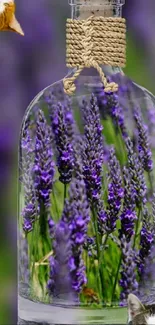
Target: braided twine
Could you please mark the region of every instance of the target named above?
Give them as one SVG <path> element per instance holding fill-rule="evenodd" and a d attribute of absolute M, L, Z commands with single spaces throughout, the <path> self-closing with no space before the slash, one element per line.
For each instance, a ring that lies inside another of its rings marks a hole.
<path fill-rule="evenodd" d="M 75 73 L 72 77 L 63 79 L 64 86 L 64 90 L 68 95 L 72 95 L 75 91 L 76 87 L 74 83 L 77 78 L 80 74 L 84 68 L 94 67 L 98 72 L 104 87 L 104 92 L 116 92 L 118 89 L 118 85 L 113 82 L 108 83 L 108 82 L 100 65 L 104 64 L 107 65 L 121 67 L 125 67 L 126 59 L 126 26 L 124 18 L 116 18 L 112 17 L 108 18 L 91 16 L 86 20 L 79 20 L 67 19 L 67 26 L 66 43 L 67 47 L 66 54 L 67 67 L 78 67 Z"/>
<path fill-rule="evenodd" d="M 1 13 L 0 14 L 0 31 L 7 30 L 9 26 L 9 24 L 12 18 L 15 11 L 15 3 L 13 2 L 9 2 L 11 3 L 6 3 L 4 4 L 5 8 L 5 10 Z"/>

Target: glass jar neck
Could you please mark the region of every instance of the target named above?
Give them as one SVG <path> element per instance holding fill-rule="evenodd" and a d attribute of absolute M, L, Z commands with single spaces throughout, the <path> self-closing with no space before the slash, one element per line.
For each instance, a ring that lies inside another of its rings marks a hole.
<path fill-rule="evenodd" d="M 110 17 L 122 17 L 122 7 L 125 1 L 126 0 L 69 0 L 69 4 L 71 5 L 71 15 L 72 19 L 75 19 L 84 20 L 93 15 L 95 16 Z"/>

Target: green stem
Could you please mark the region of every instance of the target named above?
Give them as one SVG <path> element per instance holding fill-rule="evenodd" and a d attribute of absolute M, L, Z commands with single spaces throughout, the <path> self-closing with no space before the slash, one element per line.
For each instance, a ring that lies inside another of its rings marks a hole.
<path fill-rule="evenodd" d="M 104 197 L 105 195 L 107 199 L 108 195 L 108 184 L 106 175 L 107 171 L 105 164 L 103 167 L 103 171 L 102 184 L 102 188 L 104 188 L 104 192 L 103 190 L 104 195 Z"/>
<path fill-rule="evenodd" d="M 138 217 L 136 221 L 136 226 L 134 239 L 133 246 L 133 251 L 134 249 L 136 244 L 136 240 L 138 231 L 140 218 L 141 210 L 141 205 L 139 208 Z"/>
<path fill-rule="evenodd" d="M 111 305 L 112 305 L 114 298 L 116 287 L 118 280 L 119 273 L 122 260 L 122 254 L 121 252 L 119 261 L 116 274 L 113 288 L 111 301 Z"/>
<path fill-rule="evenodd" d="M 48 219 L 48 211 L 43 201 L 40 204 L 40 216 L 39 220 L 40 232 L 42 248 L 43 256 L 45 256 L 47 252 L 46 253 L 47 248 L 50 249 L 51 249 L 51 241 L 48 240 L 48 221 L 47 223 Z"/>
<path fill-rule="evenodd" d="M 39 231 L 38 224 L 36 221 L 34 224 L 34 228 L 32 232 L 32 235 L 30 249 L 31 249 L 30 251 L 30 255 L 34 256 L 33 257 L 32 262 L 32 281 L 33 279 L 33 278 L 35 270 L 35 262 L 37 262 L 38 258 L 38 248 L 37 241 L 38 243 Z M 31 258 L 30 256 L 30 260 L 31 262 Z"/>
<path fill-rule="evenodd" d="M 85 256 L 86 264 L 86 273 L 89 274 L 89 258 L 87 250 L 85 253 L 86 255 L 85 254 L 86 258 Z"/>
<path fill-rule="evenodd" d="M 98 228 L 96 216 L 95 211 L 93 206 L 92 208 L 93 220 L 95 229 L 96 239 L 97 252 L 98 258 L 98 263 L 100 260 L 100 242 Z M 104 290 L 104 284 L 102 271 L 100 267 L 100 265 L 98 265 L 100 280 L 102 292 L 102 296 L 103 298 Z"/>
<path fill-rule="evenodd" d="M 153 191 L 154 193 L 153 188 L 153 184 L 152 180 L 153 174 L 152 176 L 150 172 L 148 172 L 148 177 L 150 185 L 151 195 L 152 197 L 153 195 Z"/>
<path fill-rule="evenodd" d="M 120 147 L 121 151 L 121 156 L 123 159 L 122 158 L 122 163 L 125 163 L 126 159 L 125 151 L 126 153 L 124 143 L 122 140 L 122 132 L 120 127 L 118 124 L 118 131 L 117 135 L 118 143 Z"/>
<path fill-rule="evenodd" d="M 67 184 L 64 184 L 64 203 L 65 205 L 65 201 L 67 196 Z"/>
<path fill-rule="evenodd" d="M 52 193 L 53 197 L 54 203 L 57 216 L 56 220 L 59 220 L 59 212 L 56 198 L 54 188 L 53 189 Z"/>
<path fill-rule="evenodd" d="M 106 244 L 108 240 L 109 235 L 108 231 L 107 234 L 105 236 L 104 243 L 103 241 L 102 251 L 100 255 L 99 267 L 100 267 L 102 262 L 105 249 Z"/>

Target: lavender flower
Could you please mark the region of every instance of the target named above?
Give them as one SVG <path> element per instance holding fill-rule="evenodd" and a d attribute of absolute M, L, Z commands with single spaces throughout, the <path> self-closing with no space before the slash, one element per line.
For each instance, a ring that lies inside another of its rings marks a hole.
<path fill-rule="evenodd" d="M 72 103 L 72 102 L 71 98 L 64 93 L 64 87 L 62 83 L 58 84 L 56 84 L 51 88 L 53 89 L 48 89 L 44 94 L 44 100 L 47 105 L 49 110 L 52 127 L 55 135 L 56 137 L 57 130 L 57 126 L 58 118 L 57 114 L 58 108 L 58 103 L 61 103 L 63 111 L 63 121 L 65 125 L 66 137 L 67 135 L 68 142 L 72 142 L 73 140 L 75 130 L 76 126 L 73 114 Z M 56 138 L 56 146 L 57 144 L 57 136 Z"/>
<path fill-rule="evenodd" d="M 69 224 L 69 229 L 71 230 L 72 252 L 72 258 L 70 261 L 70 266 L 72 282 L 72 287 L 75 292 L 79 294 L 82 289 L 82 286 L 86 283 L 85 268 L 82 257 L 83 247 L 86 239 L 87 227 L 88 223 L 90 219 L 89 215 L 89 211 L 86 193 L 84 180 L 82 179 L 81 168 L 80 164 L 76 160 L 76 175 L 71 184 L 69 192 L 69 199 L 65 201 L 65 205 L 63 213 L 63 220 Z"/>
<path fill-rule="evenodd" d="M 126 137 L 127 137 L 127 132 L 125 124 L 125 119 L 122 108 L 121 107 L 119 103 L 119 98 L 118 94 L 110 93 L 106 93 L 103 91 L 99 93 L 97 97 L 99 107 L 103 118 L 111 117 L 112 120 L 116 129 L 116 133 L 117 132 L 119 127 L 121 131 L 123 136 Z"/>
<path fill-rule="evenodd" d="M 135 220 L 137 220 L 137 218 L 135 210 L 135 192 L 132 184 L 131 179 L 128 168 L 124 167 L 123 171 L 124 185 L 124 197 L 123 208 L 123 212 L 120 216 L 121 224 L 121 228 L 119 231 L 119 238 L 122 238 L 123 233 L 126 238 L 126 241 L 129 242 L 134 234 L 135 233 L 134 228 Z"/>
<path fill-rule="evenodd" d="M 145 264 L 145 260 L 149 255 L 151 251 L 151 247 L 154 240 L 154 232 L 152 232 L 152 225 L 150 215 L 146 207 L 143 211 L 143 223 L 140 235 L 140 243 L 139 258 L 138 267 L 139 271 L 139 275 L 142 276 L 144 271 Z"/>
<path fill-rule="evenodd" d="M 126 141 L 126 145 L 128 158 L 128 168 L 131 179 L 131 183 L 133 188 L 133 196 L 134 194 L 136 204 L 139 205 L 143 202 L 144 204 L 146 200 L 145 198 L 146 194 L 146 190 L 147 190 L 145 182 L 144 173 L 143 167 L 139 158 L 133 148 L 133 146 L 132 142 L 130 138 L 129 137 Z"/>
<path fill-rule="evenodd" d="M 152 303 L 154 303 L 155 285 L 154 287 L 155 277 L 155 247 L 154 244 L 151 248 L 151 251 L 149 255 L 146 259 L 144 264 L 144 268 L 142 276 L 140 280 L 139 287 L 139 296 L 141 300 L 147 304 L 148 302 L 151 303 L 151 299 L 152 299 Z"/>
<path fill-rule="evenodd" d="M 54 256 L 50 257 L 50 278 L 47 285 L 50 296 L 51 295 L 54 297 L 62 298 L 66 300 L 67 298 L 67 300 L 71 298 L 72 290 L 71 286 L 70 265 L 72 257 L 72 252 L 71 247 L 72 247 L 70 239 L 70 232 L 69 228 L 67 224 L 61 220 L 56 226 L 55 231 L 55 239 L 53 244 Z"/>
<path fill-rule="evenodd" d="M 109 164 L 109 172 L 108 197 L 108 205 L 109 203 L 107 214 L 108 212 L 108 215 L 107 226 L 110 232 L 114 230 L 116 226 L 116 222 L 118 215 L 120 211 L 122 199 L 124 195 L 124 193 L 122 181 L 120 166 L 115 154 L 115 152 L 113 148 L 112 147 L 110 151 Z"/>
<path fill-rule="evenodd" d="M 36 134 L 35 153 L 34 176 L 34 183 L 36 191 L 37 198 L 40 206 L 41 202 L 42 203 L 48 208 L 50 204 L 50 194 L 52 190 L 54 174 L 55 170 L 54 166 L 55 166 L 53 159 L 53 154 L 51 145 L 51 141 L 49 127 L 47 123 L 44 115 L 42 111 L 38 110 L 37 120 L 36 125 Z"/>
<path fill-rule="evenodd" d="M 48 106 L 49 110 L 51 114 L 52 115 L 53 115 L 53 111 L 58 103 L 59 102 L 61 102 L 62 105 L 66 107 L 71 107 L 71 98 L 67 95 L 66 95 L 64 91 L 64 87 L 63 83 L 56 83 L 46 90 L 45 91 L 43 97 L 44 95 L 44 100 Z M 52 116 L 51 117 L 52 119 Z"/>
<path fill-rule="evenodd" d="M 133 186 L 131 177 L 129 168 L 125 166 L 124 165 L 123 172 L 124 189 L 124 201 L 123 206 L 124 204 L 124 209 L 131 209 L 129 210 L 134 211 L 136 206 L 135 202 L 136 192 L 134 186 Z"/>
<path fill-rule="evenodd" d="M 48 218 L 48 223 L 50 238 L 53 239 L 54 238 L 55 226 L 55 222 L 51 219 L 53 218 Z"/>
<path fill-rule="evenodd" d="M 142 118 L 139 112 L 136 112 L 134 115 L 135 120 L 138 131 L 138 148 L 140 160 L 142 161 L 143 166 L 144 170 L 145 170 L 149 172 L 153 169 L 152 153 L 150 147 L 149 141 L 148 130 L 147 126 L 143 123 Z"/>
<path fill-rule="evenodd" d="M 24 190 L 25 206 L 22 212 L 23 220 L 24 218 L 23 227 L 24 231 L 27 232 L 31 231 L 33 228 L 33 224 L 37 215 L 37 210 L 36 206 L 34 189 L 33 184 L 32 168 L 32 164 L 34 159 L 33 154 L 34 150 L 33 146 L 33 142 L 30 135 L 29 127 L 29 123 L 25 123 L 22 136 L 21 145 L 21 157 L 20 166 L 21 174 L 20 179 L 24 186 Z"/>
<path fill-rule="evenodd" d="M 102 235 L 105 231 L 105 228 L 107 216 L 104 207 L 102 199 L 102 166 L 105 159 L 105 155 L 107 155 L 104 144 L 102 132 L 103 128 L 101 124 L 99 109 L 97 105 L 97 101 L 93 94 L 90 100 L 90 106 L 84 99 L 81 108 L 82 109 L 84 125 L 84 132 L 82 148 L 83 167 L 83 171 L 84 179 L 86 187 L 87 195 L 90 205 L 96 213 L 97 217 L 98 230 Z"/>
<path fill-rule="evenodd" d="M 101 124 L 100 119 L 99 109 L 96 103 L 96 99 L 93 94 L 90 101 L 90 106 L 84 99 L 83 102 L 82 107 L 84 123 L 84 133 L 83 156 L 83 170 L 85 183 L 86 185 L 87 195 L 91 204 L 93 204 L 97 202 L 101 195 L 102 181 L 102 166 L 104 159 L 104 154 L 103 139 L 102 132 L 103 128 Z"/>
<path fill-rule="evenodd" d="M 97 97 L 98 101 L 99 108 L 100 108 L 102 113 L 105 118 L 108 116 L 111 116 L 113 118 L 114 114 L 115 116 L 115 110 L 117 106 L 118 108 L 118 94 L 116 93 L 105 93 L 104 90 L 101 90 L 98 95 Z"/>
<path fill-rule="evenodd" d="M 71 182 L 74 164 L 73 152 L 72 141 L 72 130 L 73 118 L 72 114 L 70 110 L 65 108 L 60 103 L 55 106 L 54 112 L 53 110 L 51 117 L 53 133 L 54 133 L 55 140 L 58 153 L 57 164 L 60 175 L 59 179 L 63 184 L 67 184 Z"/>
<path fill-rule="evenodd" d="M 130 241 L 131 237 L 135 234 L 134 228 L 135 222 L 136 219 L 137 221 L 137 216 L 135 212 L 131 210 L 124 210 L 120 217 L 121 223 L 121 228 L 119 232 L 120 236 L 120 238 L 122 238 L 122 234 L 124 234 L 127 242 Z"/>
<path fill-rule="evenodd" d="M 95 237 L 91 237 L 87 236 L 83 247 L 88 253 L 89 256 L 92 256 L 94 251 L 96 251 L 96 248 Z"/>
<path fill-rule="evenodd" d="M 30 276 L 29 266 L 28 255 L 28 244 L 27 239 L 23 237 L 21 233 L 19 235 L 19 281 L 25 283 L 25 284 L 29 284 Z"/>
<path fill-rule="evenodd" d="M 106 211 L 106 208 L 105 210 L 103 199 L 102 201 L 101 196 L 97 203 L 96 208 L 96 210 L 98 218 L 97 222 L 98 224 L 98 230 L 102 236 L 108 231 L 109 233 L 109 229 L 107 224 L 108 222 L 108 211 Z"/>
<path fill-rule="evenodd" d="M 129 243 L 126 242 L 126 240 L 125 236 L 123 236 L 121 241 L 122 245 L 122 261 L 120 274 L 121 276 L 119 283 L 122 288 L 121 294 L 120 297 L 121 301 L 121 305 L 123 305 L 125 304 L 129 293 L 134 293 L 136 292 L 138 288 L 138 284 L 136 278 L 136 270 L 135 253 L 131 247 L 131 242 Z"/>

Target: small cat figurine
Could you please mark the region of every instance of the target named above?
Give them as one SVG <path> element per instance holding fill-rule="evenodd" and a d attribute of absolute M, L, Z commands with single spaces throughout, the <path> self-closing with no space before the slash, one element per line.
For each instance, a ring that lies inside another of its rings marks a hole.
<path fill-rule="evenodd" d="M 128 299 L 128 325 L 155 325 L 155 304 L 150 305 L 146 305 L 144 306 L 137 297 L 133 294 L 129 294 Z"/>

